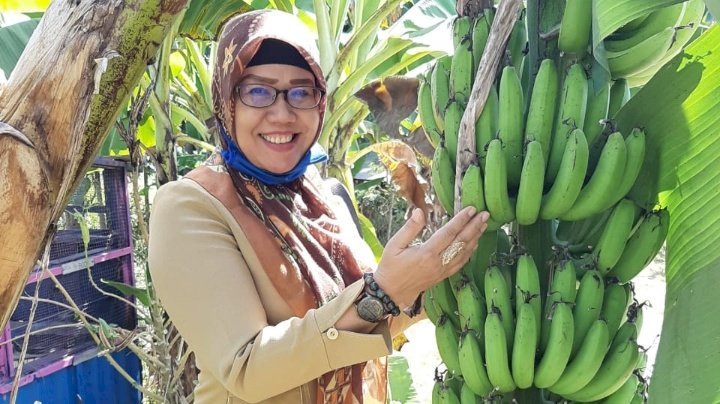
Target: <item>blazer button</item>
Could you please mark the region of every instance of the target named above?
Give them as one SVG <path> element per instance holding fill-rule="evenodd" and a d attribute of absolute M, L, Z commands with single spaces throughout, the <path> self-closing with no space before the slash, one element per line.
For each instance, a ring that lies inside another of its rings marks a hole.
<path fill-rule="evenodd" d="M 336 340 L 337 339 L 339 334 L 337 330 L 333 326 L 326 331 L 326 335 L 328 339 L 332 340 Z"/>

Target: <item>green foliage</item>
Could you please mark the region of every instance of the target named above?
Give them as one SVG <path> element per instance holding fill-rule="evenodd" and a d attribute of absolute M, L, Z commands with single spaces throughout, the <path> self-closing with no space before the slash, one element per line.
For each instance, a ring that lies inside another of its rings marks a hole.
<path fill-rule="evenodd" d="M 0 67 L 4 72 L 6 77 L 9 77 L 22 53 L 29 39 L 39 22 L 38 18 L 25 21 L 0 28 L 0 40 L 3 50 L 0 54 Z"/>

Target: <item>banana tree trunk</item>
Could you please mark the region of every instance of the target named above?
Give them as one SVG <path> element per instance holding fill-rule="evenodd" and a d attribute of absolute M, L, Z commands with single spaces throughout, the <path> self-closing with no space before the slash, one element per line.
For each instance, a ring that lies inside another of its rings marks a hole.
<path fill-rule="evenodd" d="M 44 246 L 53 233 L 53 227 L 73 189 L 91 163 L 105 136 L 128 99 L 129 93 L 155 55 L 169 27 L 178 14 L 187 5 L 187 0 L 136 0 L 82 1 L 53 1 L 35 31 L 16 67 L 5 85 L 0 84 L 0 230 L 0 327 L 4 327 Z"/>

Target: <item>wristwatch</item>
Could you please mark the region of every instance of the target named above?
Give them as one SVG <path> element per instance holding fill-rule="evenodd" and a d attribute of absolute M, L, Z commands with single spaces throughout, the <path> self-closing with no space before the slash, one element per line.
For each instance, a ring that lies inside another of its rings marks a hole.
<path fill-rule="evenodd" d="M 364 273 L 363 278 L 365 285 L 364 291 L 358 298 L 355 303 L 358 316 L 365 321 L 377 323 L 383 320 L 391 315 L 396 316 L 400 315 L 400 310 L 392 300 L 379 286 L 375 281 L 372 273 Z"/>
<path fill-rule="evenodd" d="M 382 301 L 378 298 L 364 292 L 356 302 L 356 307 L 358 315 L 360 318 L 366 321 L 376 323 L 382 321 L 390 315 L 386 310 Z"/>

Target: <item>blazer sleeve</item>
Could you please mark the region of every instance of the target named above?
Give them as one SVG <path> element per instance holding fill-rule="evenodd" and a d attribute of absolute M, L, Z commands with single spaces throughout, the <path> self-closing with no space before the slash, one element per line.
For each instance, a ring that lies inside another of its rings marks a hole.
<path fill-rule="evenodd" d="M 249 268 L 228 223 L 220 210 L 224 209 L 211 195 L 188 179 L 164 185 L 156 195 L 150 220 L 149 263 L 152 280 L 158 296 L 173 322 L 194 352 L 201 369 L 209 372 L 222 383 L 231 394 L 246 401 L 253 402 L 264 400 L 304 384 L 331 370 L 390 354 L 392 348 L 388 322 L 381 323 L 369 334 L 330 330 L 345 311 L 351 306 L 363 287 L 361 280 L 349 286 L 335 298 L 322 307 L 308 311 L 303 318 L 290 318 L 270 326 Z"/>

